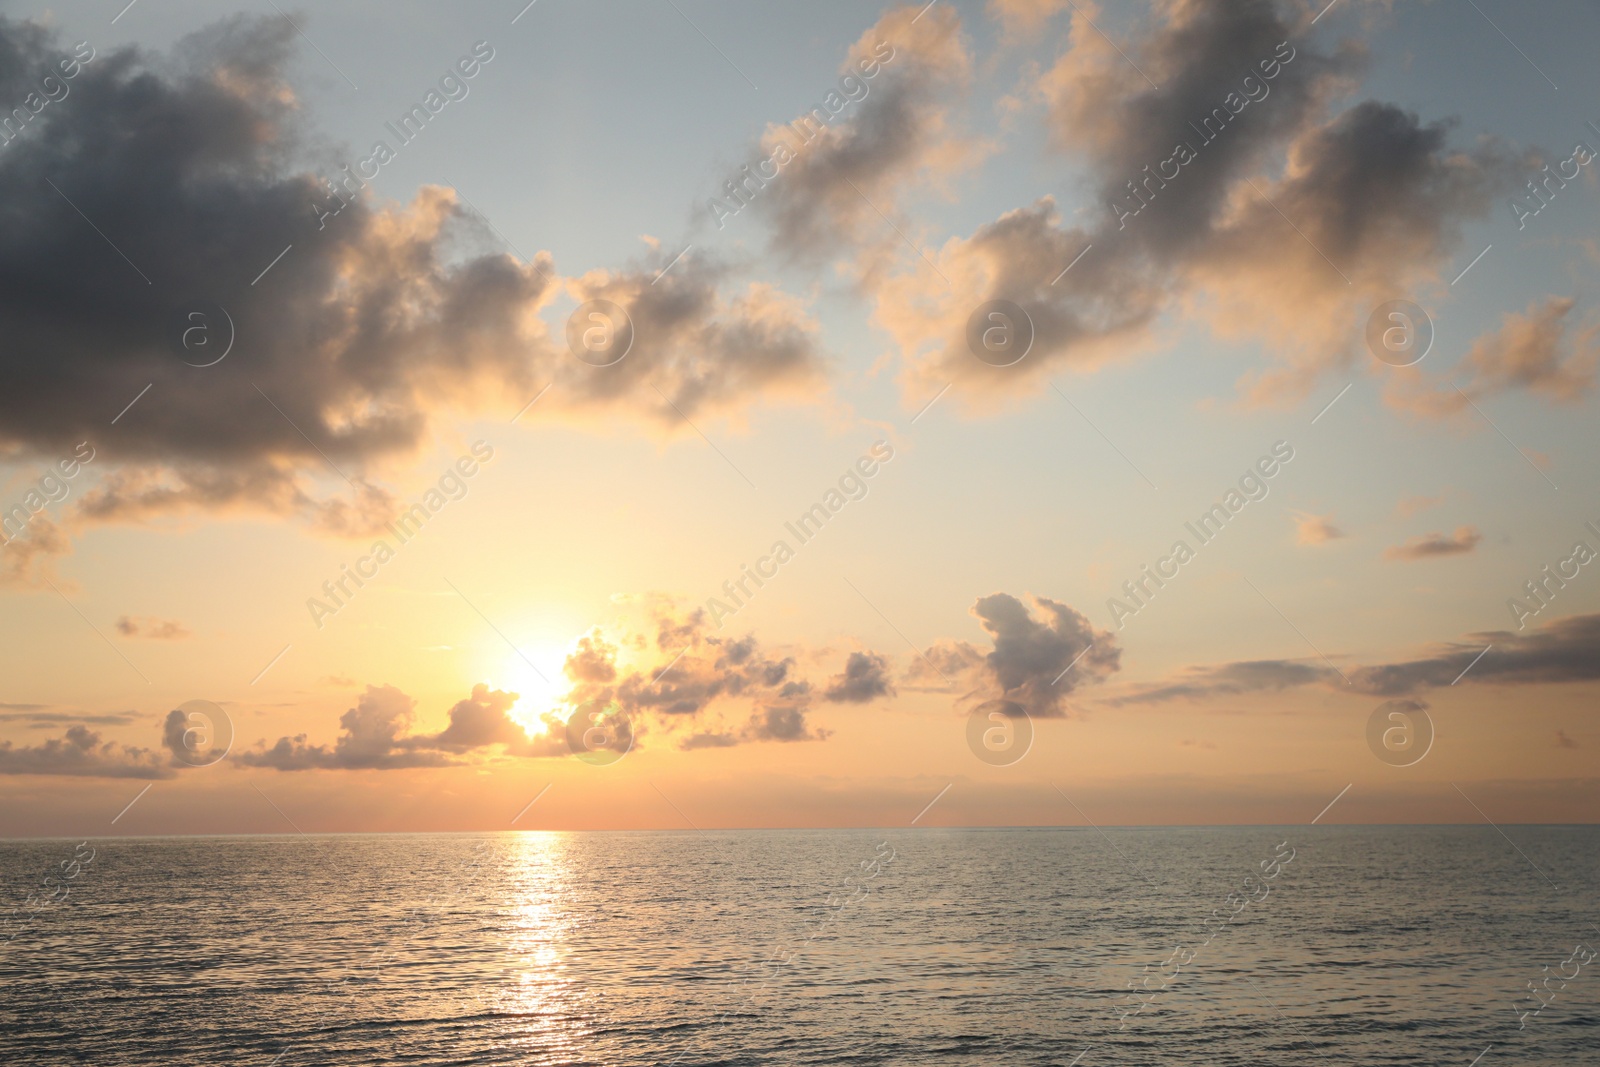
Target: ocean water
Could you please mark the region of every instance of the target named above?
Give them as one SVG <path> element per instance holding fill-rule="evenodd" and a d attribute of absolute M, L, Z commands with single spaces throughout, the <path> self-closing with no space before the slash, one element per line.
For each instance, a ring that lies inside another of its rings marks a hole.
<path fill-rule="evenodd" d="M 786 831 L 319 836 L 0 842 L 6 907 L 17 907 L 53 873 L 71 869 L 66 898 L 15 914 L 0 939 L 0 1064 L 192 1065 L 747 1064 L 1330 1065 L 1582 1065 L 1600 1064 L 1600 934 L 1595 922 L 1600 827 L 1277 828 Z"/>

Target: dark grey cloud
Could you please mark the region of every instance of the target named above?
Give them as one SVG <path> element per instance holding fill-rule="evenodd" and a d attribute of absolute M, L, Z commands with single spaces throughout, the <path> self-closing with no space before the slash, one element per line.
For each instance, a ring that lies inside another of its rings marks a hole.
<path fill-rule="evenodd" d="M 643 657 L 647 666 L 624 669 L 617 664 L 619 646 L 594 633 L 580 642 L 577 650 L 569 656 L 564 669 L 573 686 L 565 700 L 574 706 L 588 701 L 616 702 L 628 716 L 694 717 L 717 701 L 742 699 L 804 704 L 812 698 L 811 684 L 798 676 L 793 656 L 775 657 L 766 653 L 752 634 L 737 638 L 716 636 L 703 609 L 684 610 L 665 598 L 652 598 L 649 604 L 648 635 L 636 634 L 630 646 Z"/>
<path fill-rule="evenodd" d="M 1071 46 L 1040 84 L 1050 104 L 1053 132 L 1060 148 L 1077 153 L 1087 148 L 1103 222 L 1095 228 L 1106 239 L 1118 224 L 1108 205 L 1121 202 L 1140 213 L 1119 231 L 1119 247 L 1136 249 L 1160 261 L 1205 244 L 1223 221 L 1236 183 L 1317 114 L 1332 91 L 1348 82 L 1364 62 L 1362 50 L 1354 45 L 1324 52 L 1300 38 L 1298 12 L 1273 0 L 1190 0 L 1160 7 L 1123 47 L 1160 87 L 1127 75 L 1126 61 L 1086 24 L 1076 24 Z M 1179 176 L 1163 182 L 1156 164 L 1173 156 L 1177 144 L 1189 143 L 1199 158 L 1178 168 Z M 1143 183 L 1151 172 L 1158 176 L 1145 190 L 1148 205 L 1131 195 L 1128 182 Z"/>
<path fill-rule="evenodd" d="M 993 640 L 993 649 L 985 655 L 965 641 L 941 642 L 929 649 L 924 660 L 912 666 L 909 677 L 922 681 L 937 676 L 966 691 L 960 701 L 1013 714 L 1012 704 L 1034 717 L 1064 717 L 1063 700 L 1080 686 L 1098 683 L 1120 668 L 1121 651 L 1112 632 L 1095 630 L 1086 617 L 1069 606 L 1045 597 L 1030 596 L 1032 608 L 1011 594 L 997 593 L 979 598 L 970 610 Z"/>
<path fill-rule="evenodd" d="M 622 361 L 598 374 L 563 350 L 543 366 L 567 394 L 555 406 L 586 413 L 621 407 L 643 411 L 661 426 L 679 429 L 684 416 L 727 408 L 737 399 L 765 396 L 799 399 L 814 395 L 822 381 L 823 356 L 817 328 L 800 301 L 766 284 L 753 283 L 738 292 L 725 285 L 733 269 L 713 254 L 699 249 L 656 280 L 666 259 L 616 272 L 594 271 L 572 280 L 567 286 L 580 301 L 606 299 L 624 307 L 634 327 L 634 346 Z"/>
<path fill-rule="evenodd" d="M 86 714 L 66 712 L 26 712 L 0 712 L 0 723 L 19 723 L 28 729 L 43 730 L 71 724 L 114 726 L 126 725 L 139 721 L 141 717 L 132 712 L 97 714 Z M 11 707 L 28 707 L 28 705 L 14 705 Z M 36 705 L 43 709 L 49 705 Z"/>
<path fill-rule="evenodd" d="M 678 744 L 683 749 L 726 747 L 749 742 L 824 740 L 831 732 L 811 725 L 806 717 L 817 694 L 809 681 L 798 676 L 795 657 L 769 655 L 752 635 L 731 639 L 714 634 L 702 609 L 685 610 L 665 597 L 644 597 L 646 617 L 642 629 L 612 640 L 598 631 L 581 638 L 563 666 L 571 687 L 559 703 L 569 708 L 616 703 L 636 739 L 648 735 L 652 721 L 672 733 L 685 726 L 691 730 Z M 233 756 L 243 766 L 293 771 L 317 769 L 394 769 L 457 766 L 496 752 L 515 758 L 569 756 L 565 725 L 554 712 L 542 714 L 547 729 L 531 736 L 510 714 L 519 696 L 480 684 L 450 709 L 448 726 L 436 733 L 415 733 L 416 701 L 393 686 L 368 686 L 358 702 L 340 717 L 341 734 L 333 745 L 313 744 L 305 734 L 262 742 Z M 836 677 L 856 701 L 887 685 L 887 658 L 871 653 L 855 653 L 866 666 Z M 750 709 L 745 721 L 735 728 L 708 724 L 741 705 Z M 182 722 L 168 744 L 182 744 Z M 618 662 L 624 648 L 629 652 L 626 667 Z"/>
<path fill-rule="evenodd" d="M 1530 632 L 1496 631 L 1473 633 L 1425 658 L 1349 672 L 1354 687 L 1382 695 L 1403 695 L 1423 688 L 1449 686 L 1460 676 L 1460 685 L 1537 685 L 1600 680 L 1600 613 L 1556 619 Z M 1474 663 L 1480 652 L 1492 645 L 1488 652 Z"/>
<path fill-rule="evenodd" d="M 1349 667 L 1341 673 L 1325 665 L 1292 660 L 1249 661 L 1187 668 L 1169 681 L 1110 699 L 1111 705 L 1146 704 L 1181 699 L 1198 701 L 1213 697 L 1276 691 L 1317 684 L 1335 691 L 1385 697 L 1403 697 L 1428 689 L 1462 685 L 1534 686 L 1600 680 L 1600 613 L 1556 619 L 1531 632 L 1491 631 L 1468 634 L 1463 640 L 1442 645 L 1428 655 L 1381 665 Z"/>
<path fill-rule="evenodd" d="M 887 656 L 868 651 L 849 654 L 845 670 L 819 687 L 803 675 L 796 655 L 769 652 L 754 635 L 719 636 L 702 608 L 687 608 L 669 597 L 653 594 L 639 599 L 643 617 L 620 625 L 614 640 L 595 632 L 580 641 L 563 668 L 572 685 L 562 702 L 573 707 L 592 701 L 603 706 L 614 702 L 633 724 L 636 738 L 647 735 L 652 723 L 671 735 L 685 730 L 677 746 L 689 750 L 730 746 L 751 742 L 825 740 L 832 732 L 812 725 L 808 717 L 816 700 L 862 703 L 893 692 Z"/>
<path fill-rule="evenodd" d="M 162 734 L 162 745 L 170 755 L 171 763 L 175 766 L 185 763 L 184 756 L 190 751 L 185 742 L 185 736 L 189 728 L 189 717 L 183 710 L 171 709 L 163 721 Z"/>
<path fill-rule="evenodd" d="M 847 659 L 844 670 L 829 681 L 822 693 L 823 699 L 837 703 L 866 703 L 895 693 L 891 675 L 891 665 L 888 657 L 875 653 L 852 652 Z"/>
<path fill-rule="evenodd" d="M 102 740 L 101 734 L 83 725 L 69 727 L 62 738 L 48 740 L 33 746 L 17 746 L 9 741 L 0 741 L 0 774 L 72 776 L 106 778 L 160 779 L 172 777 L 175 772 L 163 765 L 158 753 L 152 750 Z"/>
<path fill-rule="evenodd" d="M 798 302 L 763 286 L 723 293 L 728 269 L 697 253 L 651 286 L 669 252 L 617 270 L 559 279 L 547 254 L 527 263 L 493 248 L 491 232 L 448 189 L 426 187 L 407 205 L 381 202 L 339 166 L 368 154 L 321 145 L 302 135 L 303 109 L 285 75 L 300 39 L 283 19 L 235 17 L 194 33 L 165 55 L 129 48 L 101 53 L 70 81 L 71 94 L 43 109 L 0 154 L 0 377 L 0 447 L 54 456 L 83 440 L 104 438 L 108 423 L 149 385 L 151 390 L 116 424 L 113 478 L 82 505 L 84 519 L 129 521 L 178 510 L 241 508 L 300 514 L 330 532 L 362 533 L 391 501 L 372 482 L 423 445 L 446 415 L 507 412 L 554 380 L 543 408 L 581 422 L 620 407 L 647 414 L 644 425 L 679 433 L 683 419 L 660 394 L 691 416 L 741 405 L 755 394 L 814 385 L 820 362 L 813 324 Z M 576 360 L 536 314 L 562 293 L 610 297 L 631 312 L 638 338 L 622 364 L 602 370 Z M 70 48 L 39 27 L 0 19 L 1 85 L 12 100 Z M 224 307 L 234 323 L 235 354 L 204 370 L 183 364 L 177 345 L 189 311 L 200 299 Z M 351 501 L 317 499 L 328 472 L 324 455 L 356 482 Z M 323 174 L 347 181 L 342 210 Z"/>
<path fill-rule="evenodd" d="M 123 615 L 116 620 L 115 626 L 119 634 L 125 637 L 140 638 L 154 640 L 179 640 L 192 636 L 192 632 L 179 621 L 147 617 L 138 617 Z"/>
<path fill-rule="evenodd" d="M 772 227 L 772 251 L 788 257 L 816 261 L 836 254 L 842 248 L 886 245 L 902 240 L 885 216 L 892 217 L 908 188 L 936 176 L 944 178 L 982 157 L 978 139 L 962 137 L 952 129 L 952 104 L 964 95 L 971 78 L 971 61 L 961 34 L 959 17 L 951 7 L 935 7 L 922 12 L 909 5 L 890 10 L 849 49 L 840 70 L 842 92 L 828 86 L 811 109 L 788 123 L 770 125 L 748 163 L 758 181 L 745 180 L 742 192 Z"/>
<path fill-rule="evenodd" d="M 1260 660 L 1236 662 L 1212 667 L 1191 667 L 1169 682 L 1139 689 L 1133 694 L 1107 700 L 1113 706 L 1158 703 L 1179 699 L 1195 701 L 1254 692 L 1277 691 L 1323 682 L 1336 673 L 1328 668 L 1299 661 Z"/>
<path fill-rule="evenodd" d="M 234 758 L 244 766 L 273 768 L 284 772 L 317 769 L 395 769 L 449 766 L 457 762 L 440 752 L 420 750 L 408 744 L 406 735 L 415 718 L 415 700 L 392 686 L 368 686 L 356 705 L 340 716 L 341 734 L 332 748 L 308 743 L 306 734 L 281 738 L 269 748 L 260 742 L 255 750 L 240 752 Z"/>
<path fill-rule="evenodd" d="M 810 726 L 807 721 L 805 707 L 789 705 L 785 706 L 765 706 L 753 713 L 744 731 L 744 736 L 750 740 L 787 742 L 824 740 L 831 735 L 831 731 Z"/>
<path fill-rule="evenodd" d="M 1041 389 L 1052 370 L 1125 358 L 1155 344 L 1151 327 L 1162 314 L 1179 313 L 1205 321 L 1220 335 L 1260 338 L 1288 365 L 1241 381 L 1252 400 L 1262 402 L 1300 395 L 1323 369 L 1350 360 L 1360 341 L 1357 312 L 1438 273 L 1460 242 L 1462 222 L 1488 213 L 1494 191 L 1512 182 L 1510 159 L 1494 145 L 1452 145 L 1448 123 L 1430 123 L 1389 104 L 1369 100 L 1342 108 L 1366 62 L 1361 44 L 1324 45 L 1330 34 L 1308 35 L 1304 7 L 1270 0 L 1189 0 L 1161 5 L 1119 43 L 1159 89 L 1144 80 L 1077 12 L 1067 49 L 1038 83 L 1060 147 L 1086 169 L 1088 196 L 1084 220 L 1063 224 L 1054 198 L 1044 198 L 943 245 L 937 262 L 953 283 L 944 293 L 916 283 L 917 263 L 877 287 L 878 321 L 895 336 L 910 365 L 904 382 L 907 395 L 926 396 L 955 377 L 971 384 L 961 402 L 989 407 L 1020 388 Z M 1031 352 L 1015 367 L 991 368 L 974 359 L 966 341 L 968 318 L 981 303 L 1000 298 L 1024 307 L 1036 330 Z"/>

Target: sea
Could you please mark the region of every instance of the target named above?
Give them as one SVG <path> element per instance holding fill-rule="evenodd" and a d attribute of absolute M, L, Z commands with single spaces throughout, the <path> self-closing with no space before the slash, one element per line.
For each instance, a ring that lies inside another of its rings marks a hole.
<path fill-rule="evenodd" d="M 1331 1065 L 1600 1065 L 1600 828 L 1589 826 L 1290 827 L 948 829 L 525 833 L 60 839 L 0 842 L 6 926 L 0 933 L 0 1064 L 333 1066 L 482 1064 L 707 1065 Z"/>

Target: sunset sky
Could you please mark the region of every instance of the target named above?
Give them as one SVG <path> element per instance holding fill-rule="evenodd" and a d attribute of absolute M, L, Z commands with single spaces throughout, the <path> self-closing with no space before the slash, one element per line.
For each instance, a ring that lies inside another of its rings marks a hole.
<path fill-rule="evenodd" d="M 1594 381 L 1600 348 L 1599 12 L 1583 4 L 1050 0 L 742 5 L 689 0 L 224 6 L 179 0 L 98 0 L 50 7 L 0 3 L 0 190 L 0 836 L 768 826 L 1306 823 L 1338 796 L 1324 822 L 1592 822 L 1599 810 L 1600 563 Z M 1397 767 L 1369 748 L 1368 721 L 1387 700 L 1427 714 L 1436 734 L 1425 758 Z M 1032 345 L 1008 367 L 973 355 L 968 322 L 990 300 L 1022 307 Z M 595 299 L 626 309 L 633 339 L 617 361 L 576 356 L 568 317 Z M 620 760 L 574 758 L 564 724 L 579 708 L 615 705 L 634 740 Z M 197 767 L 170 715 L 194 699 L 219 705 L 235 733 L 227 756 Z M 1433 326 L 1421 361 L 1374 357 L 1393 300 L 1420 306 Z M 969 748 L 970 720 L 1032 727 L 1025 757 L 995 766 Z M 1228 518 L 1214 537 L 1191 530 L 1216 504 Z"/>

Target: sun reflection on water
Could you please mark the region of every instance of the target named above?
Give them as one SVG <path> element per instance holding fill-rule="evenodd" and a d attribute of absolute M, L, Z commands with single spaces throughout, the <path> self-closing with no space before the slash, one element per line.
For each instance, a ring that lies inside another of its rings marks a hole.
<path fill-rule="evenodd" d="M 580 988 L 569 972 L 568 960 L 573 923 L 563 903 L 570 898 L 570 880 L 574 875 L 570 835 L 554 832 L 525 832 L 508 839 L 506 883 L 509 910 L 504 919 L 506 973 L 485 998 L 487 1010 L 498 1016 L 501 1045 L 522 1050 L 536 1063 L 569 1063 L 582 1058 L 582 1049 L 593 1048 L 595 1010 L 592 996 Z"/>

